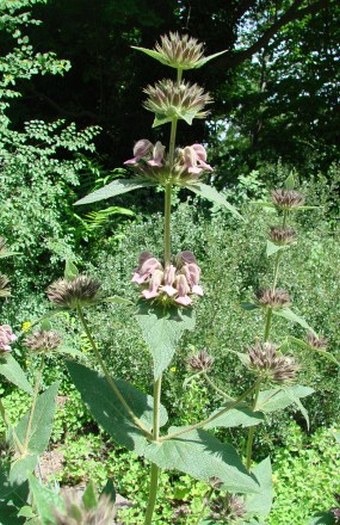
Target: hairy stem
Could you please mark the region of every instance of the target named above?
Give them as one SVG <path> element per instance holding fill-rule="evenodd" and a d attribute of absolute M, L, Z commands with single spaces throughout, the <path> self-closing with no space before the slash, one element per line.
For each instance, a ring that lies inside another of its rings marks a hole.
<path fill-rule="evenodd" d="M 32 405 L 29 418 L 25 435 L 25 440 L 23 445 L 24 453 L 27 453 L 28 449 L 29 441 L 31 436 L 31 432 L 34 414 L 35 413 L 36 405 L 41 385 L 42 374 L 45 363 L 45 358 L 46 357 L 42 356 L 41 362 L 37 372 L 34 389 L 32 401 Z"/>
<path fill-rule="evenodd" d="M 115 382 L 110 375 L 102 358 L 95 342 L 93 338 L 87 322 L 83 313 L 81 306 L 79 305 L 77 308 L 77 312 L 82 325 L 93 350 L 97 360 L 107 381 L 111 388 L 114 393 L 130 417 L 137 427 L 150 439 L 152 439 L 152 435 L 145 426 L 142 422 L 135 414 L 129 405 L 124 398 L 117 386 Z"/>
<path fill-rule="evenodd" d="M 216 385 L 215 384 L 205 372 L 203 372 L 203 376 L 206 381 L 219 395 L 228 400 L 234 402 L 235 400 L 234 398 L 230 396 L 221 389 Z"/>
<path fill-rule="evenodd" d="M 152 525 L 152 519 L 155 507 L 157 494 L 158 482 L 159 469 L 157 465 L 153 464 L 151 466 L 150 484 L 148 504 L 144 521 L 144 525 Z"/>
<path fill-rule="evenodd" d="M 248 470 L 250 469 L 252 460 L 252 455 L 253 445 L 255 430 L 255 426 L 253 426 L 249 428 L 248 436 L 246 454 L 246 465 Z M 259 382 L 256 387 L 254 395 L 253 407 L 253 411 L 255 411 L 260 391 L 260 382 Z"/>
<path fill-rule="evenodd" d="M 171 261 L 171 207 L 172 187 L 170 183 L 165 186 L 165 193 L 164 216 L 164 259 L 165 267 L 169 266 Z"/>
<path fill-rule="evenodd" d="M 160 437 L 158 441 L 161 442 L 178 437 L 179 436 L 187 433 L 193 430 L 201 428 L 223 415 L 227 412 L 231 410 L 250 395 L 257 387 L 259 383 L 259 380 L 249 388 L 237 399 L 221 410 L 205 419 L 195 424 L 186 427 L 171 434 L 164 436 Z"/>
<path fill-rule="evenodd" d="M 270 332 L 271 328 L 272 318 L 272 309 L 271 307 L 267 307 L 266 316 L 265 326 L 264 333 L 264 340 L 266 343 L 269 339 Z"/>

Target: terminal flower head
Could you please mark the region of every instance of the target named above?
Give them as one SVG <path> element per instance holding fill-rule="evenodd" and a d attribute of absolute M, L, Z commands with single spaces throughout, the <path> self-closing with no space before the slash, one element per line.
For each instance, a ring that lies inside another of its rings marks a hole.
<path fill-rule="evenodd" d="M 255 372 L 264 379 L 267 379 L 274 383 L 281 383 L 290 382 L 294 380 L 297 372 L 300 367 L 295 361 L 293 357 L 279 354 L 276 346 L 269 342 L 262 343 L 258 343 L 248 349 L 249 369 Z"/>
<path fill-rule="evenodd" d="M 81 306 L 88 306 L 97 303 L 100 299 L 99 288 L 100 290 L 100 283 L 91 277 L 83 274 L 77 276 L 70 280 L 62 278 L 51 284 L 47 289 L 46 293 L 50 301 L 58 307 L 70 309 L 75 309 Z"/>
<path fill-rule="evenodd" d="M 300 207 L 304 205 L 305 199 L 304 195 L 294 190 L 282 189 L 274 189 L 271 193 L 272 201 L 275 206 L 279 209 L 284 210 L 288 210 Z"/>
<path fill-rule="evenodd" d="M 270 234 L 269 234 L 271 241 L 278 245 L 287 245 L 292 243 L 296 238 L 296 233 L 294 229 L 290 227 L 286 227 L 272 226 L 270 230 Z"/>
<path fill-rule="evenodd" d="M 200 275 L 201 271 L 192 252 L 180 252 L 175 258 L 174 264 L 171 263 L 165 266 L 155 257 L 149 252 L 142 252 L 139 259 L 139 264 L 133 273 L 132 281 L 142 286 L 142 290 L 141 294 L 144 299 L 151 300 L 156 300 L 163 303 L 173 304 L 183 306 L 190 306 L 192 303 L 192 295 L 203 296 L 203 290 L 199 283 Z"/>
<path fill-rule="evenodd" d="M 26 337 L 24 342 L 27 348 L 36 353 L 50 352 L 56 349 L 60 346 L 61 339 L 58 333 L 52 330 L 39 330 L 34 333 Z"/>
<path fill-rule="evenodd" d="M 267 289 L 259 289 L 256 293 L 257 302 L 262 306 L 273 308 L 282 308 L 287 306 L 291 303 L 290 297 L 287 291 L 279 288 L 275 290 Z"/>
<path fill-rule="evenodd" d="M 0 325 L 0 353 L 5 352 L 10 352 L 11 350 L 11 346 L 10 346 L 17 338 L 15 334 L 13 334 L 12 328 L 7 324 L 3 325 Z"/>

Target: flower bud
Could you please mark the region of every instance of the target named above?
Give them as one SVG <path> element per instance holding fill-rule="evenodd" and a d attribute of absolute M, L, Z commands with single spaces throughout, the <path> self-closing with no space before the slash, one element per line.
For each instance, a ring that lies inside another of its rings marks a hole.
<path fill-rule="evenodd" d="M 0 325 L 0 354 L 3 352 L 10 352 L 11 350 L 11 343 L 13 343 L 17 338 L 13 332 L 11 327 L 7 324 L 3 325 Z"/>
<path fill-rule="evenodd" d="M 208 354 L 208 352 L 204 349 L 205 350 L 201 350 L 198 354 L 195 354 L 189 357 L 187 362 L 188 364 L 189 369 L 194 372 L 203 372 L 201 371 L 207 372 L 211 369 L 214 362 L 214 358 Z"/>
<path fill-rule="evenodd" d="M 136 165 L 139 161 L 141 159 L 145 157 L 151 152 L 153 148 L 153 144 L 147 139 L 140 139 L 135 145 L 133 151 L 134 157 L 124 162 L 125 165 Z"/>
<path fill-rule="evenodd" d="M 319 350 L 326 350 L 328 342 L 326 338 L 322 336 L 318 336 L 315 334 L 311 332 L 310 331 L 307 335 L 306 340 L 307 344 L 313 348 Z"/>
<path fill-rule="evenodd" d="M 284 210 L 288 210 L 299 207 L 303 205 L 305 201 L 305 197 L 300 193 L 294 190 L 280 189 L 276 189 L 271 192 L 272 201 L 277 208 Z"/>
<path fill-rule="evenodd" d="M 70 280 L 60 279 L 51 284 L 47 289 L 46 293 L 50 301 L 58 307 L 72 309 L 76 309 L 80 306 L 89 306 L 97 303 L 100 299 L 99 288 L 100 290 L 100 283 L 89 276 L 85 275 L 80 275 Z"/>
<path fill-rule="evenodd" d="M 274 383 L 281 383 L 290 382 L 294 380 L 297 372 L 300 368 L 293 358 L 294 357 L 281 355 L 277 353 L 277 347 L 271 343 L 267 342 L 262 344 L 258 342 L 248 350 L 249 365 L 249 369 L 256 373 L 263 379 L 267 379 Z"/>
<path fill-rule="evenodd" d="M 171 67 L 178 69 L 193 69 L 203 56 L 203 44 L 198 42 L 198 40 L 187 35 L 181 35 L 177 32 L 170 32 L 169 35 L 164 35 L 160 37 L 160 42 L 155 44 L 155 49 L 161 56 L 163 63 Z"/>
<path fill-rule="evenodd" d="M 291 301 L 288 292 L 282 289 L 270 290 L 272 289 L 259 289 L 256 293 L 256 297 L 258 302 L 260 306 L 263 306 L 273 308 L 282 308 L 289 305 Z"/>
<path fill-rule="evenodd" d="M 24 343 L 28 349 L 29 349 L 33 352 L 38 353 L 50 352 L 56 349 L 60 346 L 61 339 L 58 333 L 54 331 L 50 330 L 40 330 L 25 338 Z"/>

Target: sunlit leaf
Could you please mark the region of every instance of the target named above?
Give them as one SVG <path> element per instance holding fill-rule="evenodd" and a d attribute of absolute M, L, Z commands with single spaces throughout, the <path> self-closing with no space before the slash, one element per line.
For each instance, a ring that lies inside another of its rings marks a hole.
<path fill-rule="evenodd" d="M 26 377 L 25 373 L 22 369 L 19 364 L 15 359 L 10 353 L 2 353 L 0 356 L 0 374 L 4 376 L 9 381 L 14 384 L 19 388 L 29 394 L 32 394 L 32 388 Z"/>
<path fill-rule="evenodd" d="M 128 192 L 133 191 L 137 189 L 146 187 L 155 186 L 155 183 L 146 181 L 139 180 L 135 178 L 133 179 L 118 179 L 108 184 L 84 197 L 76 202 L 75 205 L 79 205 L 88 204 L 106 199 Z"/>
<path fill-rule="evenodd" d="M 196 194 L 225 208 L 229 210 L 233 215 L 239 219 L 244 220 L 244 219 L 236 209 L 236 208 L 227 201 L 226 198 L 213 187 L 200 182 L 191 184 L 187 184 L 185 187 Z"/>

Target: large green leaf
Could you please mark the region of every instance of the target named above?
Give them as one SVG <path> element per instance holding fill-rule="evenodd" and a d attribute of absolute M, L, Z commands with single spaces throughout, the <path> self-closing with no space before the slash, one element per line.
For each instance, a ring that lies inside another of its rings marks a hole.
<path fill-rule="evenodd" d="M 313 393 L 315 391 L 312 388 L 299 385 L 295 385 L 290 387 L 286 387 L 284 390 L 279 387 L 272 389 L 260 392 L 259 397 L 257 403 L 257 409 L 263 412 L 268 413 L 283 409 L 294 403 L 296 399 L 303 398 Z"/>
<path fill-rule="evenodd" d="M 52 429 L 59 383 L 55 382 L 42 393 L 38 396 L 29 430 L 28 428 L 31 410 L 29 410 L 20 420 L 15 430 L 17 437 L 22 444 L 27 443 L 27 452 L 31 454 L 41 454 L 47 448 L 51 434 Z M 25 435 L 29 433 L 28 437 Z"/>
<path fill-rule="evenodd" d="M 41 525 L 50 525 L 55 523 L 54 511 L 57 509 L 63 510 L 64 508 L 63 498 L 58 494 L 47 487 L 41 484 L 33 474 L 28 475 L 30 489 L 32 494 L 36 509 L 38 513 Z"/>
<path fill-rule="evenodd" d="M 29 474 L 34 471 L 37 465 L 38 461 L 38 454 L 26 454 L 28 455 L 18 457 L 15 461 L 13 461 L 10 468 L 9 479 L 10 483 L 19 485 L 23 483 L 27 480 Z"/>
<path fill-rule="evenodd" d="M 149 187 L 155 185 L 155 183 L 146 181 L 139 180 L 135 178 L 136 179 L 118 179 L 89 194 L 76 202 L 75 205 L 80 205 L 87 204 L 99 201 L 106 199 L 128 192 L 144 187 Z"/>
<path fill-rule="evenodd" d="M 218 192 L 215 188 L 200 182 L 192 184 L 187 184 L 186 188 L 198 195 L 202 197 L 228 209 L 231 213 L 239 219 L 244 220 L 243 218 L 233 205 L 230 204 L 222 194 Z"/>
<path fill-rule="evenodd" d="M 143 454 L 147 441 L 142 431 L 135 425 L 108 383 L 99 373 L 79 364 L 70 361 L 67 366 L 74 384 L 80 392 L 83 400 L 88 406 L 93 416 L 106 432 L 108 432 L 115 441 L 129 449 L 136 451 L 139 455 Z M 116 380 L 115 383 L 126 401 L 132 409 L 137 417 L 144 423 L 147 428 L 151 430 L 153 423 L 153 398 L 145 394 L 127 382 L 120 380 Z M 167 421 L 167 414 L 165 408 L 161 406 L 160 419 L 160 425 L 163 426 Z"/>
<path fill-rule="evenodd" d="M 7 380 L 14 384 L 19 388 L 29 394 L 32 394 L 32 388 L 28 381 L 24 372 L 18 363 L 12 355 L 8 353 L 0 355 L 0 374 L 6 377 Z"/>
<path fill-rule="evenodd" d="M 336 525 L 336 522 L 334 516 L 329 512 L 321 512 L 316 515 L 305 524 L 308 525 Z"/>
<path fill-rule="evenodd" d="M 290 309 L 285 307 L 285 308 L 274 309 L 272 310 L 274 315 L 284 318 L 294 323 L 296 323 L 313 333 L 315 333 L 315 332 L 312 327 L 311 328 L 307 322 L 307 321 L 300 316 L 295 313 Z"/>
<path fill-rule="evenodd" d="M 265 517 L 269 515 L 271 509 L 273 497 L 272 474 L 271 462 L 269 457 L 268 457 L 250 470 L 255 476 L 260 485 L 260 494 L 251 494 L 246 497 L 246 508 L 248 513 L 258 515 Z"/>
<path fill-rule="evenodd" d="M 165 309 L 162 307 L 144 302 L 140 304 L 140 308 L 136 316 L 138 322 L 142 330 L 143 336 L 152 354 L 154 361 L 154 376 L 157 379 L 170 363 L 180 339 L 185 330 L 193 330 L 195 323 L 194 313 L 192 309 L 182 309 L 173 307 Z"/>
<path fill-rule="evenodd" d="M 229 428 L 239 426 L 245 427 L 254 426 L 259 424 L 263 422 L 265 418 L 261 412 L 254 412 L 249 408 L 245 405 L 240 404 L 234 408 L 223 414 L 207 424 L 203 427 L 206 429 L 221 427 Z M 212 415 L 218 413 L 222 409 L 229 405 L 227 403 L 221 407 L 215 411 L 214 411 Z M 233 403 L 228 403 L 231 405 Z"/>
<path fill-rule="evenodd" d="M 176 469 L 188 474 L 197 479 L 203 480 L 208 482 L 211 478 L 216 477 L 223 482 L 223 488 L 231 492 L 250 493 L 258 492 L 260 488 L 254 477 L 249 475 L 235 449 L 231 446 L 221 442 L 208 432 L 201 430 L 194 430 L 172 439 L 158 443 L 150 443 L 145 451 L 145 457 L 163 469 Z M 179 430 L 180 428 L 173 427 L 168 430 L 170 434 Z"/>

